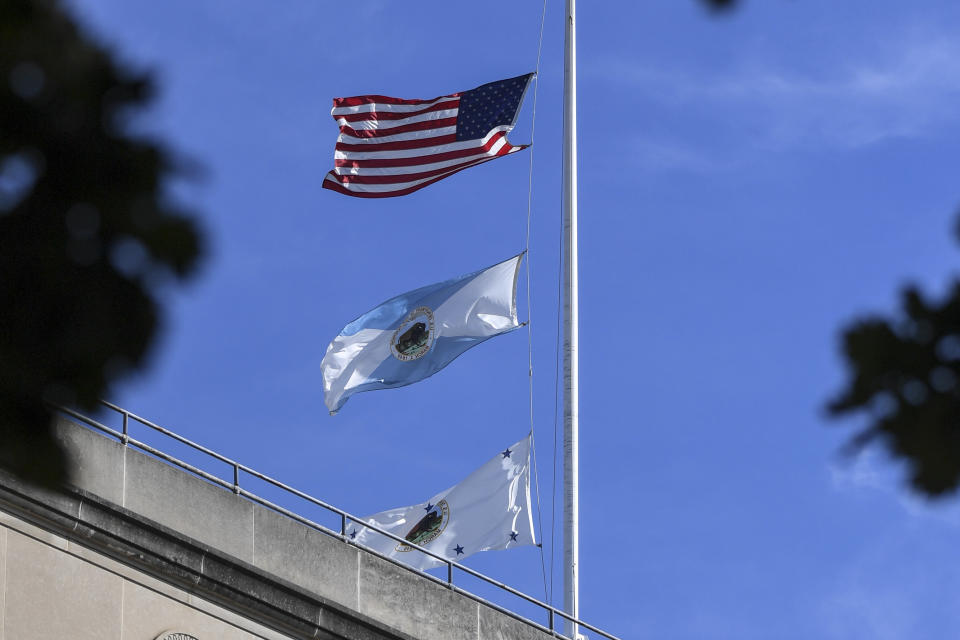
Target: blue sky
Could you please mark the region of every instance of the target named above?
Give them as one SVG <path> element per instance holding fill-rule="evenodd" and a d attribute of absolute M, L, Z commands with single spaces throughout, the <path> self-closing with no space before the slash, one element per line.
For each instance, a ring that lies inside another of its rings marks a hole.
<path fill-rule="evenodd" d="M 960 627 L 960 565 L 953 561 L 960 520 L 956 499 L 930 505 L 906 491 L 902 470 L 877 449 L 845 463 L 837 452 L 859 423 L 827 421 L 823 406 L 844 380 L 837 329 L 862 314 L 893 309 L 900 286 L 911 280 L 938 296 L 956 273 L 957 248 L 949 234 L 960 199 L 955 161 L 960 135 L 960 5 L 945 1 L 751 2 L 719 20 L 692 0 L 579 7 L 581 335 L 581 612 L 584 619 L 625 638 L 938 638 Z M 421 501 L 456 482 L 529 429 L 526 333 L 516 332 L 481 344 L 430 380 L 406 388 L 358 395 L 334 418 L 324 412 L 319 365 L 327 344 L 347 322 L 392 295 L 490 265 L 524 248 L 530 151 L 473 168 L 404 198 L 365 202 L 320 189 L 332 161 L 336 128 L 329 112 L 332 97 L 372 93 L 424 99 L 527 72 L 535 68 L 541 7 L 538 2 L 410 3 L 358 0 L 343 6 L 314 2 L 73 0 L 77 16 L 133 65 L 156 70 L 161 97 L 138 126 L 160 136 L 205 168 L 205 178 L 175 184 L 175 195 L 197 208 L 211 242 L 204 271 L 187 290 L 163 289 L 169 314 L 151 369 L 119 390 L 114 402 L 358 515 Z M 533 149 L 531 306 L 521 280 L 521 317 L 532 316 L 535 422 L 549 559 L 559 207 L 563 3 L 550 1 L 546 17 Z M 544 591 L 539 553 L 528 549 L 474 555 L 467 564 L 541 598 Z M 531 140 L 532 92 L 510 139 L 517 144 Z"/>

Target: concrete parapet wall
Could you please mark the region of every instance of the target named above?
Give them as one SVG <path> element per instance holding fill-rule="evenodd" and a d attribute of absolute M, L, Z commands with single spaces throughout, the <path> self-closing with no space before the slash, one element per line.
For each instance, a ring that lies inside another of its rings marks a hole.
<path fill-rule="evenodd" d="M 98 639 L 123 640 L 149 640 L 159 637 L 172 628 L 202 640 L 291 640 L 289 636 L 154 578 L 138 570 L 0 510 L 0 589 L 5 595 L 0 601 L 0 640 Z"/>
<path fill-rule="evenodd" d="M 294 520 L 68 420 L 61 419 L 57 431 L 77 460 L 74 483 L 80 495 L 87 493 L 122 509 L 118 511 L 155 523 L 237 562 L 239 567 L 251 567 L 262 575 L 292 586 L 378 627 L 395 630 L 395 637 L 422 640 L 544 640 L 553 636 L 534 625 L 503 613 L 424 576 Z M 48 499 L 70 512 L 70 500 L 47 495 Z M 361 635 L 365 637 L 388 637 L 383 635 Z M 332 637 L 352 638 L 338 633 Z M 221 570 L 230 571 L 227 562 Z"/>

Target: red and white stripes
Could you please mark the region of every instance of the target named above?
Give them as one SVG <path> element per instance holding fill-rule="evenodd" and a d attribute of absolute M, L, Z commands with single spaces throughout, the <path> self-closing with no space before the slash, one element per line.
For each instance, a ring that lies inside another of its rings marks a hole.
<path fill-rule="evenodd" d="M 522 149 L 528 145 L 512 146 L 505 137 L 512 125 L 497 126 L 482 138 L 457 141 L 456 128 L 461 93 L 456 93 L 431 100 L 408 100 L 375 95 L 335 99 L 331 113 L 340 128 L 335 150 L 334 169 L 326 175 L 322 187 L 352 196 L 373 198 L 399 196 L 413 192 L 461 170 Z"/>

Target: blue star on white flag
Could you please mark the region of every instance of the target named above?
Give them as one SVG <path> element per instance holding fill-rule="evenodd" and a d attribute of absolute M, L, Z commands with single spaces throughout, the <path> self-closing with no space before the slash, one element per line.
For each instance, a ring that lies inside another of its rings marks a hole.
<path fill-rule="evenodd" d="M 479 551 L 503 549 L 535 544 L 530 495 L 530 462 L 531 436 L 509 447 L 512 456 L 506 457 L 500 452 L 454 487 L 433 496 L 426 502 L 381 512 L 364 518 L 348 529 L 353 540 L 382 554 L 421 570 L 441 565 L 443 561 L 421 552 L 409 545 L 389 538 L 363 524 L 374 526 L 427 549 L 443 558 L 457 561 Z"/>

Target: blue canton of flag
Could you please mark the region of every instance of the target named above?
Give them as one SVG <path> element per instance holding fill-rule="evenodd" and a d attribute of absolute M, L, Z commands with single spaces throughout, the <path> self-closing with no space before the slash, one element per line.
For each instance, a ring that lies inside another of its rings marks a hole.
<path fill-rule="evenodd" d="M 388 197 L 408 194 L 464 169 L 521 150 L 529 145 L 513 146 L 505 136 L 513 128 L 522 101 L 534 73 L 486 84 L 471 90 L 427 100 L 410 100 L 376 95 L 336 98 L 331 113 L 340 128 L 335 150 L 334 169 L 324 178 L 323 187 L 349 195 L 361 197 Z"/>
<path fill-rule="evenodd" d="M 532 73 L 520 77 L 489 83 L 461 94 L 456 135 L 458 141 L 482 138 L 498 126 L 506 124 L 513 126 L 517 112 L 525 93 Z"/>
<path fill-rule="evenodd" d="M 330 344 L 321 365 L 325 402 L 331 414 L 336 413 L 353 393 L 404 386 L 434 374 L 472 346 L 518 327 L 516 311 L 516 284 L 523 253 L 489 268 L 444 282 L 423 287 L 390 299 L 347 325 Z"/>

